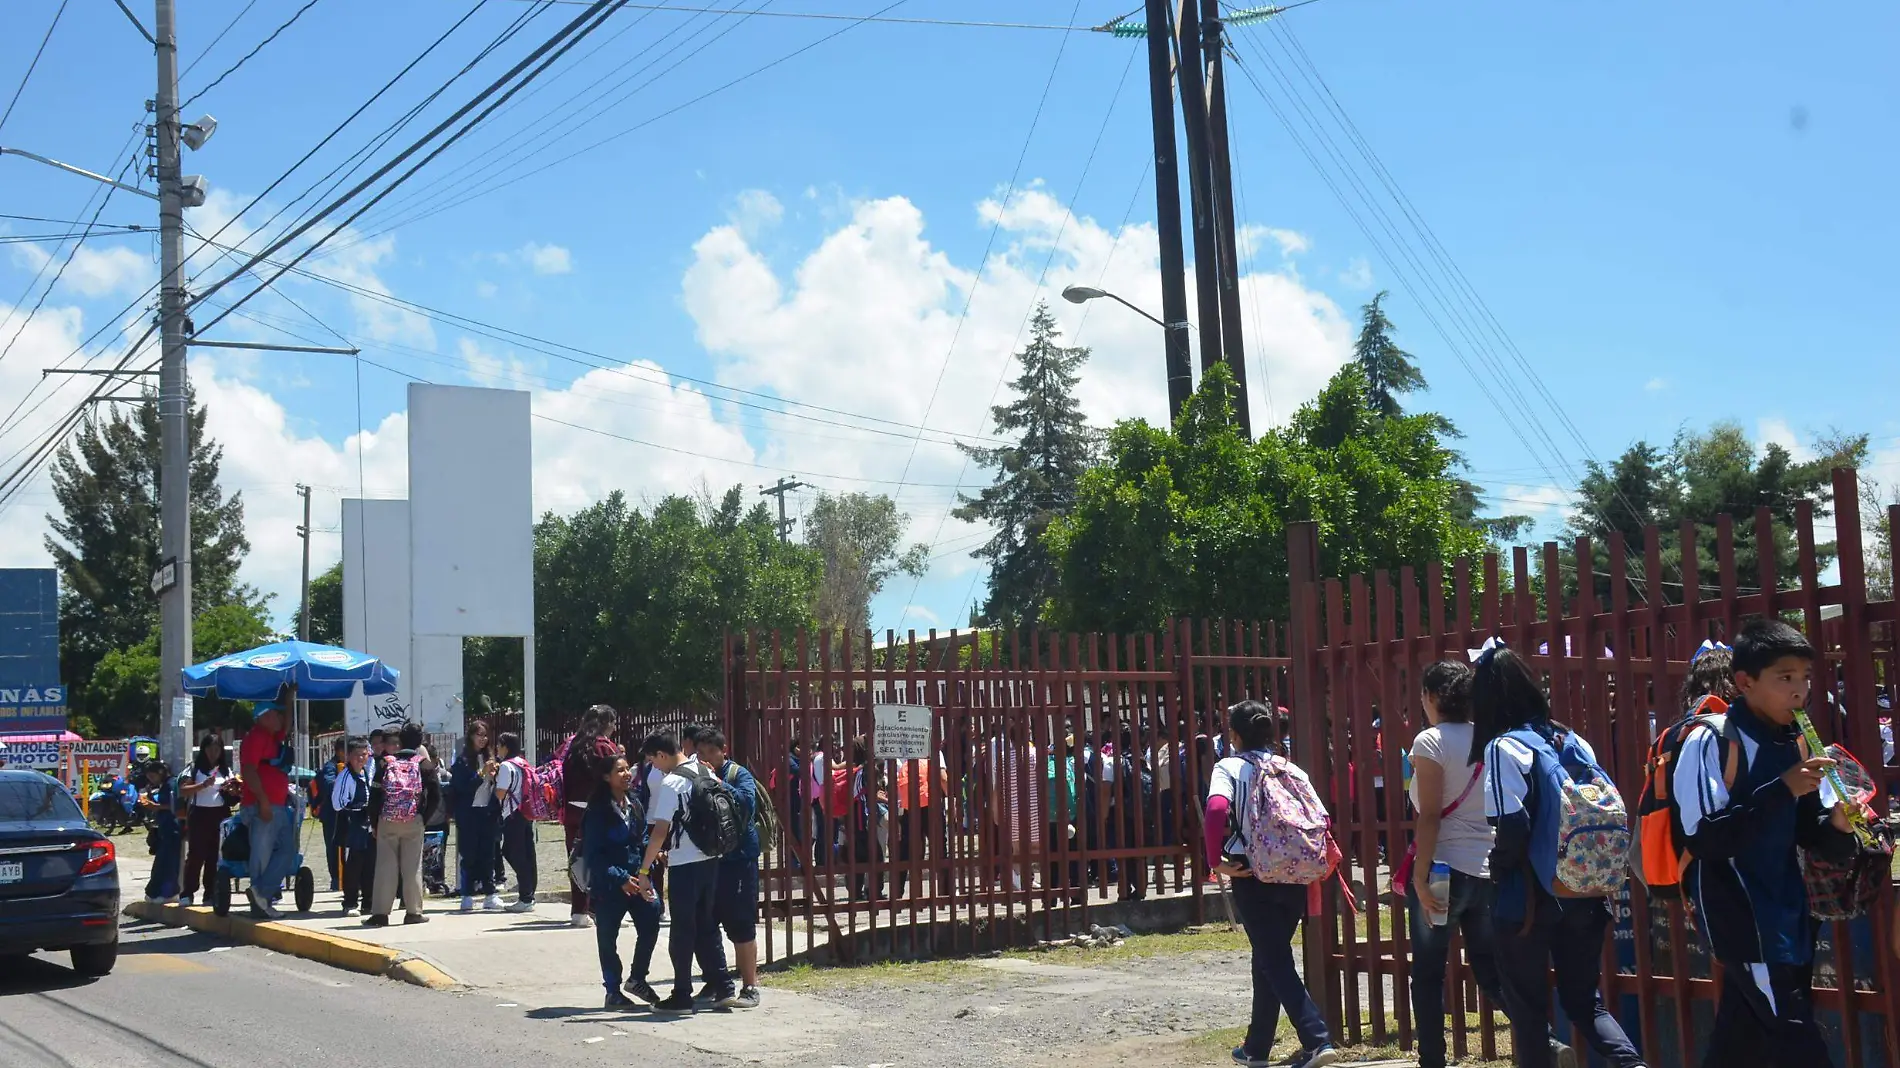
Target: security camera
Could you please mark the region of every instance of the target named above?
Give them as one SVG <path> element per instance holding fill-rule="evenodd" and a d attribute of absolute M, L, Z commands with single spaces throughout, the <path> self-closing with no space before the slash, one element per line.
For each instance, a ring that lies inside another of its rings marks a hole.
<path fill-rule="evenodd" d="M 182 207 L 193 208 L 201 206 L 205 203 L 208 195 L 209 187 L 207 180 L 201 175 L 184 175 L 180 181 L 180 194 Z"/>
<path fill-rule="evenodd" d="M 182 127 L 180 133 L 181 139 L 186 146 L 193 150 L 200 149 L 214 134 L 218 124 L 215 118 L 207 114 L 190 124 Z"/>

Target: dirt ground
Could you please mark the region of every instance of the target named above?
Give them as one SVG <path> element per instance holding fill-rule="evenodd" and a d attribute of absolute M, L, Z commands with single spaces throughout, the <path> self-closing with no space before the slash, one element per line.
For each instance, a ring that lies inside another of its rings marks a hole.
<path fill-rule="evenodd" d="M 1138 1068 L 1193 1068 L 1230 1063 L 1229 1050 L 1240 1041 L 1250 1002 L 1245 938 L 1239 932 L 1211 929 L 1185 935 L 1139 936 L 1114 949 L 1031 951 L 978 960 L 854 968 L 801 968 L 765 977 L 766 988 L 782 987 L 841 1006 L 861 1019 L 861 1027 L 829 1052 L 838 1068 L 916 1065 L 1060 1068 L 1106 1062 Z M 1413 1063 L 1395 1047 L 1349 1047 L 1348 1064 L 1401 1066 Z M 1274 1058 L 1290 1055 L 1298 1046 L 1284 1020 Z"/>

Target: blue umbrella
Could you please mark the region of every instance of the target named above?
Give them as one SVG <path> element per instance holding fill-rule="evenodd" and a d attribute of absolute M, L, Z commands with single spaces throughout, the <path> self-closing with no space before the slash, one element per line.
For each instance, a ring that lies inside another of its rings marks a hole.
<path fill-rule="evenodd" d="M 242 700 L 268 700 L 276 697 L 283 686 L 296 685 L 299 698 L 306 700 L 332 700 L 350 697 L 360 683 L 364 696 L 396 692 L 400 672 L 366 653 L 330 646 L 290 640 L 220 657 L 206 663 L 185 668 L 181 672 L 184 689 L 193 696 L 214 696 Z"/>

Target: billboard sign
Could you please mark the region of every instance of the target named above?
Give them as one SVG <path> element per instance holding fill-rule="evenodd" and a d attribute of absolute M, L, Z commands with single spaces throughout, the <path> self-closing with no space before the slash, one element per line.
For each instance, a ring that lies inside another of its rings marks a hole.
<path fill-rule="evenodd" d="M 5 746 L 0 751 L 0 756 L 8 767 L 22 767 L 45 771 L 57 771 L 61 764 L 61 742 L 54 738 L 31 736 L 32 740 L 22 740 L 0 736 L 0 745 Z"/>
<path fill-rule="evenodd" d="M 52 568 L 31 569 L 0 569 L 0 732 L 58 732 L 67 729 L 66 689 L 60 678 L 58 593 L 57 574 Z"/>

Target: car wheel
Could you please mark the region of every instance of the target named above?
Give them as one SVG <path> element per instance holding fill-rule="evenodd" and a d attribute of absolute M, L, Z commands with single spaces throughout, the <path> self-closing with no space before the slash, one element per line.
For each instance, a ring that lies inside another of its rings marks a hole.
<path fill-rule="evenodd" d="M 89 977 L 102 977 L 110 973 L 115 965 L 119 950 L 119 945 L 116 939 L 109 943 L 79 946 L 73 947 L 70 952 L 73 969 L 81 975 Z"/>
<path fill-rule="evenodd" d="M 301 913 L 308 913 L 311 909 L 314 897 L 314 875 L 309 867 L 301 867 L 296 874 L 293 893 L 296 910 Z"/>
<path fill-rule="evenodd" d="M 222 917 L 229 914 L 232 890 L 231 880 L 223 871 L 218 871 L 213 874 L 207 890 L 208 898 L 214 914 Z"/>

